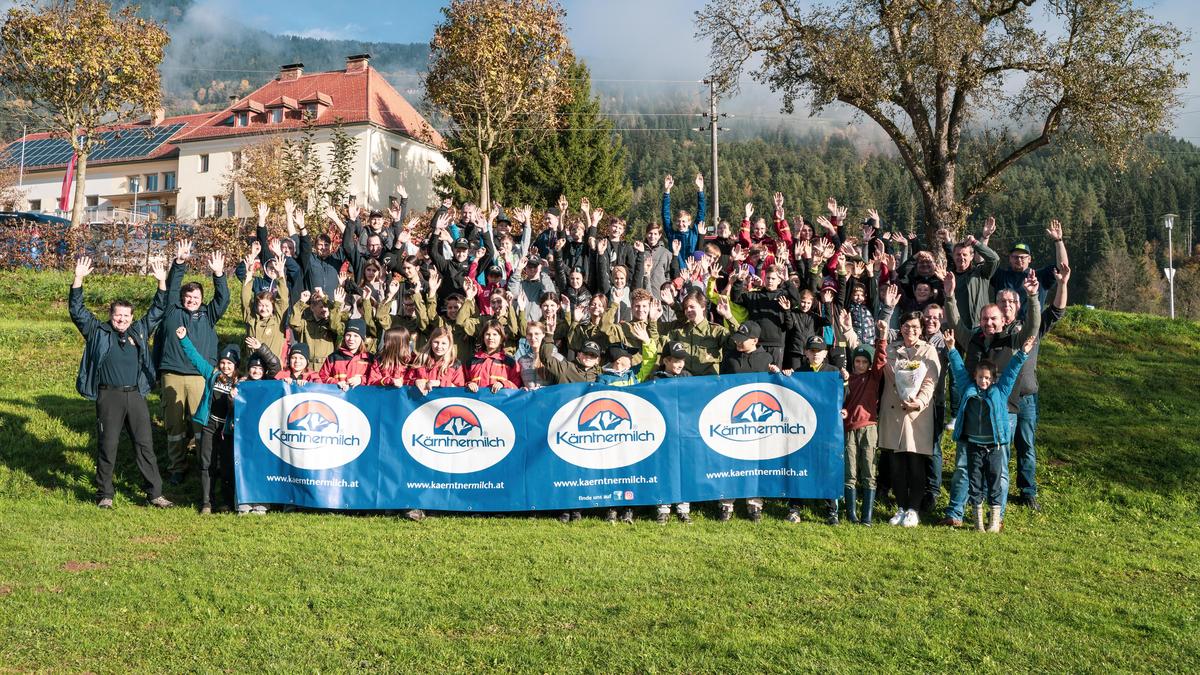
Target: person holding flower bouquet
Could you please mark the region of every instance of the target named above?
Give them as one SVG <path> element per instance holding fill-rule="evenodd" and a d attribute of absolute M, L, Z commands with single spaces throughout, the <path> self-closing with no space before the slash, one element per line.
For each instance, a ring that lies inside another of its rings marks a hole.
<path fill-rule="evenodd" d="M 940 376 L 940 362 L 936 349 L 922 338 L 922 313 L 908 312 L 901 316 L 898 325 L 901 340 L 888 346 L 885 379 L 879 413 L 879 448 L 887 453 L 891 463 L 892 489 L 897 501 L 897 511 L 889 524 L 913 527 L 919 524 L 918 510 L 925 492 L 927 465 L 931 460 L 935 435 L 932 401 L 937 381 Z"/>

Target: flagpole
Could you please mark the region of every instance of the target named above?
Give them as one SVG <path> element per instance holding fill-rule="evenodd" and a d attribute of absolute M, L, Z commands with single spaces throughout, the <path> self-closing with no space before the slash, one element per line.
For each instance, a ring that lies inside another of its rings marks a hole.
<path fill-rule="evenodd" d="M 19 177 L 18 188 L 23 188 L 23 174 L 25 154 L 25 148 L 27 133 L 27 125 L 23 125 L 23 130 L 21 143 L 21 147 L 19 169 Z"/>

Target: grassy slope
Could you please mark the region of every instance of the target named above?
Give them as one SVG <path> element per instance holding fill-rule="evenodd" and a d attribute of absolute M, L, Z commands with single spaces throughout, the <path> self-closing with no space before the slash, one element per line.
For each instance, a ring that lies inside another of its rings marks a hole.
<path fill-rule="evenodd" d="M 1200 325 L 1136 316 L 1073 310 L 1043 349 L 1041 447 L 1044 514 L 1014 509 L 1001 537 L 923 527 L 916 530 L 788 525 L 775 516 L 758 526 L 701 520 L 692 528 L 641 521 L 631 529 L 590 521 L 568 527 L 544 518 L 437 518 L 418 525 L 387 518 L 275 513 L 263 518 L 197 517 L 191 509 L 154 512 L 138 505 L 137 473 L 126 451 L 118 471 L 118 509 L 104 514 L 91 505 L 92 409 L 72 389 L 81 341 L 65 316 L 66 275 L 0 275 L 0 363 L 0 535 L 0 668 L 213 670 L 454 669 L 675 671 L 905 669 L 1194 670 L 1200 662 L 1200 608 L 1199 443 Z M 119 292 L 146 298 L 151 282 L 96 278 L 87 296 L 93 308 Z M 171 495 L 194 501 L 195 484 Z M 231 338 L 238 329 L 228 320 L 222 327 Z"/>

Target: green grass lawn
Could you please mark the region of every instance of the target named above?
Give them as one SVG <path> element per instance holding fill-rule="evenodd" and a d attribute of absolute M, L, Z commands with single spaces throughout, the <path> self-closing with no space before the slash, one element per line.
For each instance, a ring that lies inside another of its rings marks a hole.
<path fill-rule="evenodd" d="M 1043 513 L 1013 507 L 1001 536 L 938 528 L 826 527 L 813 512 L 806 524 L 787 525 L 777 504 L 757 527 L 743 520 L 724 525 L 702 516 L 692 527 L 641 520 L 631 528 L 590 520 L 567 526 L 545 517 L 443 517 L 417 524 L 386 517 L 274 512 L 264 517 L 198 516 L 192 507 L 163 511 L 146 508 L 126 443 L 118 470 L 117 509 L 102 513 L 92 504 L 93 407 L 73 391 L 81 340 L 66 315 L 67 274 L 0 272 L 0 436 L 0 670 L 108 671 L 386 671 L 664 671 L 925 670 L 1194 671 L 1200 668 L 1200 401 L 1200 325 L 1154 318 L 1073 309 L 1043 348 L 1039 471 Z M 145 306 L 153 281 L 96 277 L 88 283 L 87 302 L 98 311 L 111 298 L 126 293 Z M 193 507 L 199 492 L 194 480 L 167 495 Z M 220 327 L 230 341 L 239 331 L 231 318 Z"/>

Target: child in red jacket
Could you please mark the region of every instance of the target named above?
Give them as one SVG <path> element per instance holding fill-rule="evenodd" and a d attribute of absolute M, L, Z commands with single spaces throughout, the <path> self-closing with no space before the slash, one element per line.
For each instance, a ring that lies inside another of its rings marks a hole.
<path fill-rule="evenodd" d="M 287 367 L 276 374 L 275 379 L 297 384 L 308 382 L 320 381 L 318 373 L 311 371 L 310 353 L 308 345 L 302 342 L 292 343 L 288 354 Z"/>
<path fill-rule="evenodd" d="M 366 347 L 364 340 L 366 329 L 365 322 L 361 318 L 348 321 L 344 333 L 342 345 L 327 358 L 318 374 L 318 381 L 338 385 L 344 392 L 352 387 L 367 383 L 367 379 L 373 360 Z"/>
<path fill-rule="evenodd" d="M 466 378 L 466 389 L 476 393 L 481 387 L 490 388 L 493 393 L 505 388 L 519 388 L 523 385 L 520 368 L 514 358 L 505 353 L 506 330 L 500 322 L 491 318 L 483 326 L 480 336 L 481 348 L 470 363 Z"/>
<path fill-rule="evenodd" d="M 873 356 L 869 349 L 861 346 L 853 352 L 852 369 L 847 385 L 847 391 L 842 412 L 845 435 L 845 472 L 844 495 L 848 522 L 871 526 L 875 495 L 877 462 L 876 451 L 878 439 L 877 427 L 880 398 L 880 388 L 887 359 L 887 325 L 880 320 L 877 325 Z M 864 486 L 863 508 L 861 518 L 857 514 L 857 488 L 860 483 Z"/>
<path fill-rule="evenodd" d="M 452 331 L 444 326 L 433 329 L 425 348 L 417 359 L 416 363 L 410 370 L 409 381 L 418 388 L 422 395 L 427 395 L 434 387 L 461 387 L 465 385 L 463 368 L 457 360 Z"/>

